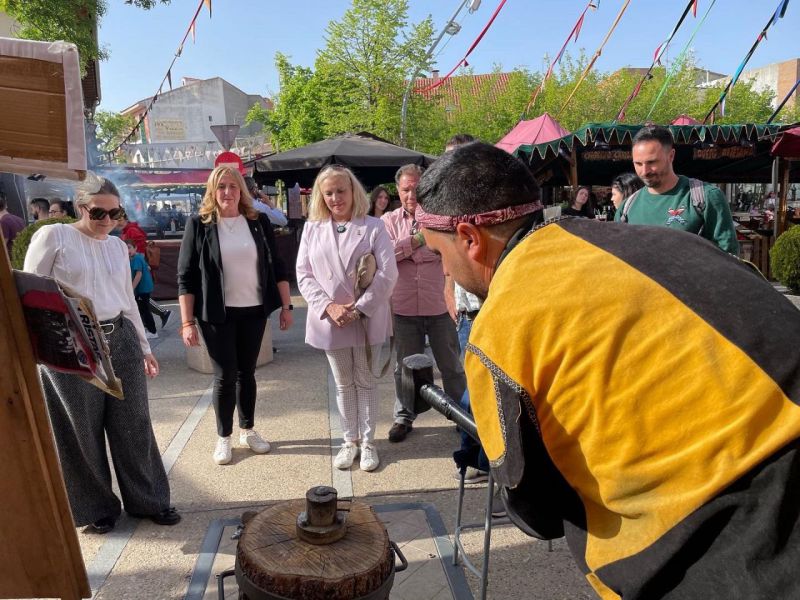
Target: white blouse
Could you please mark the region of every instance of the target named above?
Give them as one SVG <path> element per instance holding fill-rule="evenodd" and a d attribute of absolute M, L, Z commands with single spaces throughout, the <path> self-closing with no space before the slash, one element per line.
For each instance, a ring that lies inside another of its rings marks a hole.
<path fill-rule="evenodd" d="M 25 259 L 23 269 L 28 272 L 49 276 L 92 301 L 97 319 L 104 320 L 115 318 L 121 312 L 134 324 L 143 354 L 149 354 L 151 351 L 134 297 L 127 245 L 116 237 L 110 236 L 102 240 L 89 237 L 69 224 L 54 224 L 41 227 L 32 237 Z"/>
<path fill-rule="evenodd" d="M 262 304 L 262 296 L 258 276 L 258 258 L 256 245 L 246 220 L 244 216 L 240 215 L 236 217 L 221 218 L 217 228 L 219 237 L 223 276 L 225 305 L 233 307 L 245 307 L 258 306 Z"/>

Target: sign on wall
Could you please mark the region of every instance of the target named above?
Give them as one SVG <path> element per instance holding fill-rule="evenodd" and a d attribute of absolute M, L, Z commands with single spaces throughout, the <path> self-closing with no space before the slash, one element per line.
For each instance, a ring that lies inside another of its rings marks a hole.
<path fill-rule="evenodd" d="M 158 141 L 181 141 L 186 139 L 185 125 L 183 121 L 178 119 L 160 119 L 154 121 L 153 125 L 155 134 L 154 138 Z"/>

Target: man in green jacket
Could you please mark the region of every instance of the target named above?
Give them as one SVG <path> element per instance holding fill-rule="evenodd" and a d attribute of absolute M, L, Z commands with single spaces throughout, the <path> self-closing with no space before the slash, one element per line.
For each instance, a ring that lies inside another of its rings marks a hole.
<path fill-rule="evenodd" d="M 635 172 L 645 182 L 645 187 L 627 198 L 615 216 L 615 220 L 635 224 L 663 226 L 698 234 L 712 242 L 724 251 L 735 255 L 738 251 L 738 244 L 734 225 L 726 198 L 717 187 L 698 180 L 675 174 L 673 169 L 674 149 L 672 136 L 668 129 L 654 125 L 644 127 L 633 137 L 632 156 Z"/>

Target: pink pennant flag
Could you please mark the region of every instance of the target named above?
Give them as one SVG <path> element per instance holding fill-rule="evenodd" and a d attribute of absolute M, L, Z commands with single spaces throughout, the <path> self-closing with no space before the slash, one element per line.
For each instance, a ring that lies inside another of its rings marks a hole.
<path fill-rule="evenodd" d="M 653 62 L 659 64 L 659 66 L 661 65 L 660 60 L 659 54 L 663 45 L 663 43 L 659 45 L 655 51 L 653 59 Z"/>
<path fill-rule="evenodd" d="M 211 19 L 212 13 L 212 11 L 211 0 L 204 0 L 204 3 L 207 7 L 209 11 L 209 16 Z"/>
<path fill-rule="evenodd" d="M 193 44 L 196 42 L 196 22 L 192 21 L 190 28 Z"/>
<path fill-rule="evenodd" d="M 584 21 L 584 13 L 580 17 L 575 27 L 575 30 L 574 41 L 577 42 L 580 31 L 582 27 L 582 25 Z"/>
<path fill-rule="evenodd" d="M 692 11 L 693 11 L 693 15 L 696 19 L 699 0 L 695 0 L 693 4 Z"/>

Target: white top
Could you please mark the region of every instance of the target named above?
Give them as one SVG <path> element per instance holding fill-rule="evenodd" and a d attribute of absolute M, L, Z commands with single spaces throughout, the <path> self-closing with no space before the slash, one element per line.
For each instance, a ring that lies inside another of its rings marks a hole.
<path fill-rule="evenodd" d="M 481 300 L 473 294 L 467 291 L 462 287 L 458 283 L 454 282 L 454 293 L 456 309 L 459 312 L 465 311 L 470 312 L 479 310 L 482 304 Z"/>
<path fill-rule="evenodd" d="M 256 245 L 244 215 L 240 215 L 236 217 L 220 218 L 218 228 L 223 275 L 225 306 L 242 307 L 258 306 L 262 304 L 262 298 L 257 269 L 258 259 Z"/>
<path fill-rule="evenodd" d="M 271 223 L 279 227 L 287 226 L 288 220 L 284 213 L 279 209 L 270 207 L 269 205 L 260 200 L 253 198 L 253 204 L 254 208 L 267 216 Z"/>
<path fill-rule="evenodd" d="M 54 224 L 41 227 L 32 237 L 24 262 L 24 271 L 51 277 L 83 296 L 91 300 L 98 320 L 107 320 L 117 317 L 121 313 L 134 324 L 143 354 L 150 354 L 151 350 L 134 297 L 127 245 L 116 237 L 110 236 L 102 240 L 89 237 L 69 224 Z"/>

